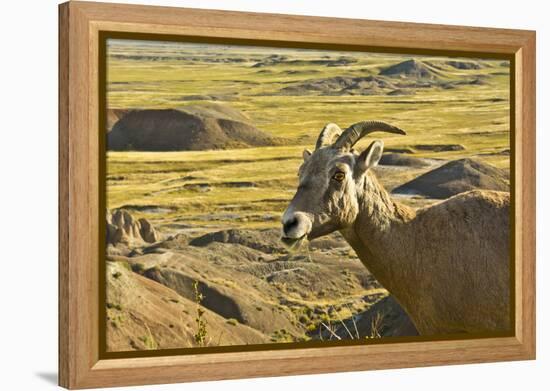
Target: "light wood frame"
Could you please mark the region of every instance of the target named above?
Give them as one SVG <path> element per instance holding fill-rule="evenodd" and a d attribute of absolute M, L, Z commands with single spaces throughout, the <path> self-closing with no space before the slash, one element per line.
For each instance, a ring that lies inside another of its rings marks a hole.
<path fill-rule="evenodd" d="M 70 389 L 81 388 L 166 383 L 190 381 L 335 372 L 436 365 L 535 359 L 535 32 L 531 31 L 342 19 L 97 3 L 71 2 L 59 6 L 59 316 L 59 384 Z M 317 348 L 138 358 L 100 359 L 98 349 L 99 245 L 99 147 L 97 133 L 99 128 L 98 99 L 98 43 L 100 31 L 155 33 L 175 35 L 321 44 L 354 45 L 375 50 L 382 48 L 414 49 L 427 52 L 443 50 L 484 54 L 489 53 L 509 54 L 515 63 L 513 117 L 515 130 L 515 194 L 515 335 L 510 337 L 329 347 Z"/>

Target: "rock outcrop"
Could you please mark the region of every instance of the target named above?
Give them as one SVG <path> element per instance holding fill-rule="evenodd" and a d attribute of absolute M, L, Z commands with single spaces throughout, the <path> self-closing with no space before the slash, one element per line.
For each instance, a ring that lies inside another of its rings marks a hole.
<path fill-rule="evenodd" d="M 136 219 L 127 211 L 123 209 L 115 209 L 112 211 L 107 213 L 107 243 L 115 246 L 121 243 L 127 245 L 142 245 L 146 243 L 154 243 L 160 240 L 160 235 L 148 220 L 144 218 Z"/>

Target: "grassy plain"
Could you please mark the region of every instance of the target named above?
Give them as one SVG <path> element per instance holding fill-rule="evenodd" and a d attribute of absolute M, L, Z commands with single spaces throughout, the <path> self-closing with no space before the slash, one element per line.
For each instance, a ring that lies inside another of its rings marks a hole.
<path fill-rule="evenodd" d="M 124 208 L 136 218 L 146 217 L 162 235 L 159 243 L 107 249 L 108 268 L 107 345 L 112 351 L 196 347 L 196 310 L 202 307 L 209 337 L 214 337 L 213 345 L 231 345 L 323 339 L 324 324 L 344 324 L 343 319 L 354 321 L 376 306 L 376 318 L 392 311 L 393 326 L 404 324 L 403 314 L 395 318 L 397 303 L 390 304 L 387 291 L 371 276 L 343 239 L 335 235 L 313 241 L 305 252 L 288 253 L 279 241 L 280 216 L 295 192 L 303 148 L 313 149 L 318 133 L 328 121 L 344 127 L 362 120 L 383 120 L 407 130 L 407 137 L 378 133 L 359 143 L 357 149 L 364 148 L 375 136 L 383 139 L 387 150 L 405 150 L 414 157 L 431 158 L 429 166 L 380 166 L 374 169 L 382 183 L 390 190 L 450 160 L 473 157 L 505 170 L 509 165 L 509 66 L 502 61 L 367 53 L 121 41 L 108 42 L 107 110 L 155 109 L 220 104 L 241 111 L 253 126 L 288 141 L 285 145 L 237 149 L 167 152 L 107 151 L 107 209 Z M 379 76 L 385 68 L 414 58 L 428 75 L 425 79 L 409 75 Z M 209 232 L 239 228 L 233 241 L 213 240 L 205 244 L 191 243 L 191 239 L 209 237 Z M 399 200 L 415 207 L 436 201 L 416 196 L 400 195 Z M 421 145 L 451 145 L 459 148 L 437 152 Z M 199 307 L 195 299 L 197 283 L 206 299 Z M 345 82 L 359 85 L 346 91 Z"/>
<path fill-rule="evenodd" d="M 250 118 L 250 122 L 262 130 L 290 140 L 287 146 L 192 152 L 108 152 L 108 207 L 133 206 L 136 214 L 149 218 L 168 229 L 235 226 L 248 227 L 270 227 L 278 225 L 278 218 L 296 187 L 296 174 L 303 148 L 312 148 L 321 127 L 329 121 L 344 127 L 359 120 L 380 119 L 399 126 L 407 131 L 407 136 L 401 137 L 379 134 L 387 148 L 407 148 L 415 151 L 416 156 L 447 160 L 474 156 L 500 168 L 508 168 L 509 156 L 500 152 L 509 148 L 509 64 L 498 61 L 474 60 L 480 69 L 458 69 L 447 64 L 449 59 L 438 57 L 414 57 L 430 66 L 440 84 L 480 79 L 484 83 L 456 85 L 452 88 L 432 87 L 414 89 L 414 95 L 327 95 L 307 94 L 292 96 L 277 94 L 281 89 L 304 81 L 342 76 L 358 77 L 377 76 L 382 69 L 413 57 L 399 55 L 258 48 L 165 44 L 152 45 L 112 40 L 109 46 L 108 81 L 108 109 L 172 108 L 204 104 L 207 96 L 237 109 Z M 414 150 L 416 144 L 461 144 L 465 150 L 442 152 Z M 320 60 L 349 58 L 350 64 L 337 66 L 318 65 Z M 286 57 L 283 61 L 256 66 L 274 53 Z M 363 147 L 371 140 L 364 140 L 358 146 Z M 411 173 L 402 172 L 403 178 Z"/>

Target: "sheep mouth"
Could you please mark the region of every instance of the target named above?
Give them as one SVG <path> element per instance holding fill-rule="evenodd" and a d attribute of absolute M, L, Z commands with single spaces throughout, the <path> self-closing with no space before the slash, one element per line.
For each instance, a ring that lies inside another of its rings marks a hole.
<path fill-rule="evenodd" d="M 307 242 L 307 234 L 305 234 L 298 238 L 292 238 L 283 236 L 281 239 L 282 243 L 289 249 L 291 250 L 299 248 L 306 240 Z"/>

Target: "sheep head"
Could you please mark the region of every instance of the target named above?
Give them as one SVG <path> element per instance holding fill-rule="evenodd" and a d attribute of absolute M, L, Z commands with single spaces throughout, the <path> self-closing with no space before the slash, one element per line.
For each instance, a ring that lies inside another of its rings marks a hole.
<path fill-rule="evenodd" d="M 358 195 L 363 191 L 362 186 L 365 173 L 378 164 L 383 152 L 383 142 L 379 140 L 373 141 L 366 150 L 358 154 L 352 147 L 363 137 L 373 132 L 382 131 L 397 134 L 406 134 L 403 130 L 383 122 L 373 121 L 364 121 L 355 124 L 343 131 L 335 124 L 329 124 L 324 127 L 316 143 L 316 149 L 312 152 L 305 150 L 303 154 L 304 160 L 298 171 L 299 183 L 297 191 L 282 217 L 283 232 L 282 241 L 288 245 L 293 245 L 306 238 L 310 240 L 350 226 L 354 223 L 359 211 Z"/>

